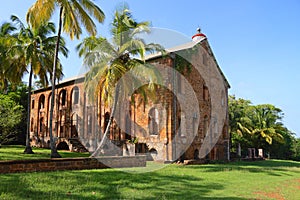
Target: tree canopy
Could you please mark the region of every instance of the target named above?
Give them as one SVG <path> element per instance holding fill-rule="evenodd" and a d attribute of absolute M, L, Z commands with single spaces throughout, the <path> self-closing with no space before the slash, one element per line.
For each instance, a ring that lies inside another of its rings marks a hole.
<path fill-rule="evenodd" d="M 9 94 L 1 94 L 0 92 L 0 144 L 5 144 L 9 143 L 14 142 L 17 140 L 18 132 L 18 128 L 17 128 L 20 124 L 20 122 L 24 119 L 25 108 L 17 102 L 20 100 L 20 96 L 17 92 L 13 92 Z"/>
<path fill-rule="evenodd" d="M 269 154 L 273 157 L 280 158 L 291 158 L 293 154 L 292 150 L 292 146 L 295 139 L 294 134 L 284 126 L 283 122 L 282 122 L 284 115 L 283 111 L 275 106 L 270 104 L 253 105 L 251 101 L 240 98 L 236 98 L 235 96 L 229 96 L 229 118 L 230 130 L 232 146 L 232 151 L 236 151 L 240 144 L 242 148 L 242 154 L 245 156 L 248 148 L 262 148 Z"/>

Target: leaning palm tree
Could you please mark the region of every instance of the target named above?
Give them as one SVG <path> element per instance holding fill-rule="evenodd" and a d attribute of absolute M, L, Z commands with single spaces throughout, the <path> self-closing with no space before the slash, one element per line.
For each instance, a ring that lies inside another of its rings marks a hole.
<path fill-rule="evenodd" d="M 123 82 L 120 84 L 121 79 L 126 72 L 133 71 L 138 66 L 144 66 L 143 70 L 135 71 L 136 75 L 140 77 L 145 76 L 152 76 L 152 81 L 157 82 L 154 77 L 159 77 L 159 74 L 149 65 L 145 64 L 145 54 L 154 51 L 161 51 L 162 49 L 161 45 L 151 44 L 146 44 L 144 40 L 138 37 L 141 33 L 150 31 L 149 26 L 149 22 L 137 22 L 133 19 L 129 10 L 126 8 L 120 11 L 118 9 L 115 13 L 111 31 L 112 35 L 112 39 L 110 41 L 103 37 L 91 37 L 84 39 L 85 40 L 76 47 L 79 52 L 79 56 L 84 56 L 84 63 L 89 69 L 85 77 L 85 87 L 90 100 L 96 98 L 99 93 L 101 94 L 101 98 L 111 110 L 110 117 L 100 143 L 92 155 L 93 157 L 98 155 L 107 137 L 114 116 L 117 103 L 119 98 L 123 97 L 121 93 L 123 92 L 120 88 L 130 87 L 132 80 L 129 82 Z M 142 94 L 146 94 L 145 89 Z M 150 83 L 149 87 L 154 85 Z"/>
<path fill-rule="evenodd" d="M 16 23 L 19 27 L 18 42 L 13 46 L 11 48 L 9 52 L 12 58 L 13 57 L 21 63 L 29 69 L 24 72 L 29 72 L 28 91 L 28 102 L 26 138 L 26 145 L 24 153 L 31 154 L 33 153 L 32 149 L 30 145 L 30 115 L 31 107 L 30 105 L 31 99 L 32 81 L 33 75 L 38 77 L 41 83 L 45 86 L 47 86 L 49 82 L 48 79 L 48 74 L 50 74 L 50 78 L 52 78 L 52 67 L 53 62 L 54 50 L 56 45 L 57 37 L 52 35 L 56 34 L 55 33 L 55 27 L 54 23 L 48 22 L 40 26 L 36 29 L 32 29 L 30 26 L 26 27 L 19 18 L 15 16 L 11 16 L 11 20 Z M 59 51 L 66 57 L 68 53 L 64 40 L 61 37 L 60 42 L 60 47 Z M 59 69 L 56 73 L 55 78 L 61 79 L 63 74 L 62 73 L 60 62 L 59 62 Z"/>
<path fill-rule="evenodd" d="M 50 19 L 54 12 L 56 7 L 59 7 L 59 23 L 57 36 L 57 40 L 53 64 L 52 77 L 51 83 L 52 87 L 52 94 L 56 93 L 55 92 L 55 76 L 57 68 L 57 64 L 59 45 L 61 34 L 62 29 L 69 35 L 71 39 L 77 38 L 78 39 L 82 32 L 81 24 L 84 26 L 88 33 L 92 35 L 96 35 L 96 26 L 93 20 L 90 16 L 94 17 L 98 22 L 103 22 L 105 16 L 102 10 L 95 4 L 90 0 L 37 0 L 29 9 L 26 16 L 27 22 L 33 26 L 31 27 L 37 27 L 41 24 Z M 49 132 L 50 138 L 51 153 L 51 157 L 61 157 L 58 153 L 55 146 L 55 142 L 53 138 L 52 130 L 53 112 L 55 99 L 55 95 L 52 95 L 51 99 L 50 112 Z"/>

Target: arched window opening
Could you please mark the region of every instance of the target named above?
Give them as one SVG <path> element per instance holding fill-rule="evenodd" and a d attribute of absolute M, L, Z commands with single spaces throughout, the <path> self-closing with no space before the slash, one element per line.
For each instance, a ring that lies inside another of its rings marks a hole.
<path fill-rule="evenodd" d="M 156 108 L 152 108 L 149 110 L 148 117 L 148 126 L 150 135 L 158 135 L 158 129 L 159 121 L 158 110 Z"/>
<path fill-rule="evenodd" d="M 31 122 L 30 129 L 31 127 L 30 131 L 33 132 L 34 130 L 34 120 L 35 119 L 31 118 L 31 121 L 30 124 Z"/>
<path fill-rule="evenodd" d="M 208 117 L 206 114 L 204 117 L 204 125 L 203 130 L 204 138 L 207 134 L 208 136 L 208 125 L 209 127 L 208 122 Z"/>
<path fill-rule="evenodd" d="M 48 119 L 50 119 L 50 111 L 52 99 L 51 96 L 52 98 L 52 93 L 50 93 L 48 97 L 48 108 L 47 106 L 48 112 Z M 50 125 L 50 120 L 46 120 L 48 121 L 48 128 Z"/>
<path fill-rule="evenodd" d="M 60 104 L 63 106 L 67 105 L 66 104 L 66 93 L 67 95 L 66 90 L 62 90 L 60 93 Z"/>
<path fill-rule="evenodd" d="M 41 134 L 44 130 L 44 118 L 42 118 L 44 117 L 40 118 L 39 130 Z"/>
<path fill-rule="evenodd" d="M 222 89 L 221 96 L 221 105 L 224 106 L 225 106 L 225 102 L 226 104 L 225 99 L 225 93 Z"/>
<path fill-rule="evenodd" d="M 34 106 L 35 103 L 35 100 L 33 99 L 32 98 L 31 105 L 31 109 L 34 109 L 35 104 Z"/>
<path fill-rule="evenodd" d="M 204 85 L 203 86 L 203 100 L 208 101 L 209 97 L 208 91 L 208 87 Z"/>
<path fill-rule="evenodd" d="M 194 159 L 197 160 L 199 159 L 199 150 L 197 148 L 194 152 Z"/>
<path fill-rule="evenodd" d="M 73 138 L 78 137 L 78 116 L 75 112 L 72 116 L 71 127 L 71 137 Z"/>
<path fill-rule="evenodd" d="M 186 134 L 186 118 L 184 112 L 183 114 L 182 112 L 180 117 L 178 117 L 178 121 L 179 129 L 180 136 L 185 136 Z"/>
<path fill-rule="evenodd" d="M 39 109 L 44 109 L 45 105 L 45 98 L 44 94 L 42 94 L 39 99 L 39 104 L 38 109 L 41 110 Z"/>
<path fill-rule="evenodd" d="M 88 116 L 88 134 L 91 134 L 92 132 L 92 116 L 90 113 Z"/>
<path fill-rule="evenodd" d="M 76 86 L 75 86 L 72 91 L 72 104 L 75 105 L 79 104 L 79 88 Z"/>
<path fill-rule="evenodd" d="M 110 117 L 110 113 L 108 112 L 106 112 L 104 116 L 104 128 L 103 132 L 105 132 L 106 128 L 107 128 Z"/>

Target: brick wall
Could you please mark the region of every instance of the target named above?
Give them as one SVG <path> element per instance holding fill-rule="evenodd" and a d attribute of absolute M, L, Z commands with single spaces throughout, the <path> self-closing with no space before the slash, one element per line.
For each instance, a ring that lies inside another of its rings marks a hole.
<path fill-rule="evenodd" d="M 107 156 L 99 158 L 61 158 L 53 159 L 31 160 L 22 160 L 4 161 L 0 161 L 0 173 L 6 173 L 27 172 L 46 171 L 69 170 L 95 169 L 112 168 L 137 167 L 146 167 L 146 156 L 142 155 L 136 156 L 125 156 L 119 157 L 111 156 Z"/>

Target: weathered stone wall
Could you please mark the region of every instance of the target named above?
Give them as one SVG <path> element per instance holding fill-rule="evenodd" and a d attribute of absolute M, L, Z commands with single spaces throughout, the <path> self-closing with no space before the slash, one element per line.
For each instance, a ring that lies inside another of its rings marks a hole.
<path fill-rule="evenodd" d="M 128 104 L 131 120 L 139 126 L 136 130 L 130 124 L 126 129 L 127 135 L 124 130 L 120 130 L 117 123 L 113 122 L 110 129 L 109 139 L 120 147 L 127 142 L 129 134 L 138 138 L 138 142 L 145 145 L 148 149 L 141 152 L 137 151 L 136 153 L 142 153 L 155 152 L 155 160 L 173 161 L 179 157 L 183 152 L 185 159 L 196 159 L 199 157 L 204 158 L 209 153 L 208 157 L 213 160 L 218 159 L 228 159 L 228 144 L 229 144 L 227 103 L 228 99 L 228 84 L 223 76 L 209 47 L 208 43 L 204 42 L 192 58 L 191 63 L 193 66 L 190 72 L 185 71 L 181 72 L 188 84 L 195 93 L 194 97 L 185 83 L 178 80 L 178 75 L 170 74 L 164 76 L 163 79 L 167 86 L 173 84 L 174 94 L 169 90 L 161 88 L 156 91 L 158 99 L 154 101 L 149 100 L 146 104 L 139 101 L 138 95 L 133 105 Z M 69 138 L 74 138 L 78 137 L 81 143 L 91 152 L 93 152 L 102 138 L 105 127 L 105 115 L 111 112 L 109 108 L 105 106 L 99 95 L 95 105 L 89 102 L 88 97 L 84 90 L 84 78 L 77 80 L 64 81 L 57 85 L 53 122 L 53 133 L 56 144 L 63 141 L 67 143 Z M 34 92 L 32 96 L 34 104 L 31 114 L 31 144 L 43 147 L 49 147 L 49 135 L 48 131 L 49 117 L 49 107 L 50 103 L 49 98 L 51 94 L 50 88 L 45 88 Z M 153 58 L 147 62 L 158 65 L 162 65 L 166 68 L 173 68 L 176 61 L 170 56 Z M 185 110 L 181 108 L 178 102 L 184 102 L 195 97 L 200 105 L 191 105 Z M 216 115 L 212 116 L 212 109 L 217 113 L 224 114 L 225 118 L 218 121 L 217 126 L 210 126 L 212 120 L 217 120 Z M 79 102 L 75 105 L 72 92 L 76 86 L 79 91 Z M 158 131 L 155 133 L 151 133 L 149 124 L 154 119 L 158 121 L 156 125 Z M 66 102 L 64 106 L 56 106 L 62 104 L 62 100 L 61 96 L 62 90 L 66 92 Z M 118 111 L 120 115 L 119 123 L 125 124 L 126 122 L 122 111 Z M 214 134 L 219 136 L 215 143 L 207 142 Z M 40 108 L 40 99 L 43 94 L 45 97 L 44 108 Z M 157 112 L 157 117 L 150 115 L 153 111 Z M 195 113 L 194 108 L 199 109 L 199 115 Z M 206 150 L 206 154 L 200 153 L 202 148 Z M 119 155 L 112 151 L 110 155 Z M 175 95 L 178 101 L 172 100 Z M 219 88 L 219 90 L 211 90 L 214 88 Z M 41 130 L 41 124 L 45 127 Z M 205 144 L 211 144 L 204 148 Z M 212 106 L 214 101 L 216 106 Z M 211 146 L 215 146 L 212 150 Z"/>
<path fill-rule="evenodd" d="M 137 156 L 121 156 L 123 157 L 108 156 L 96 158 L 61 158 L 53 159 L 31 160 L 24 160 L 4 161 L 0 161 L 0 173 L 6 173 L 27 172 L 46 171 L 69 170 L 97 169 L 110 168 L 115 168 L 138 167 L 146 167 L 146 155 L 139 155 Z"/>

